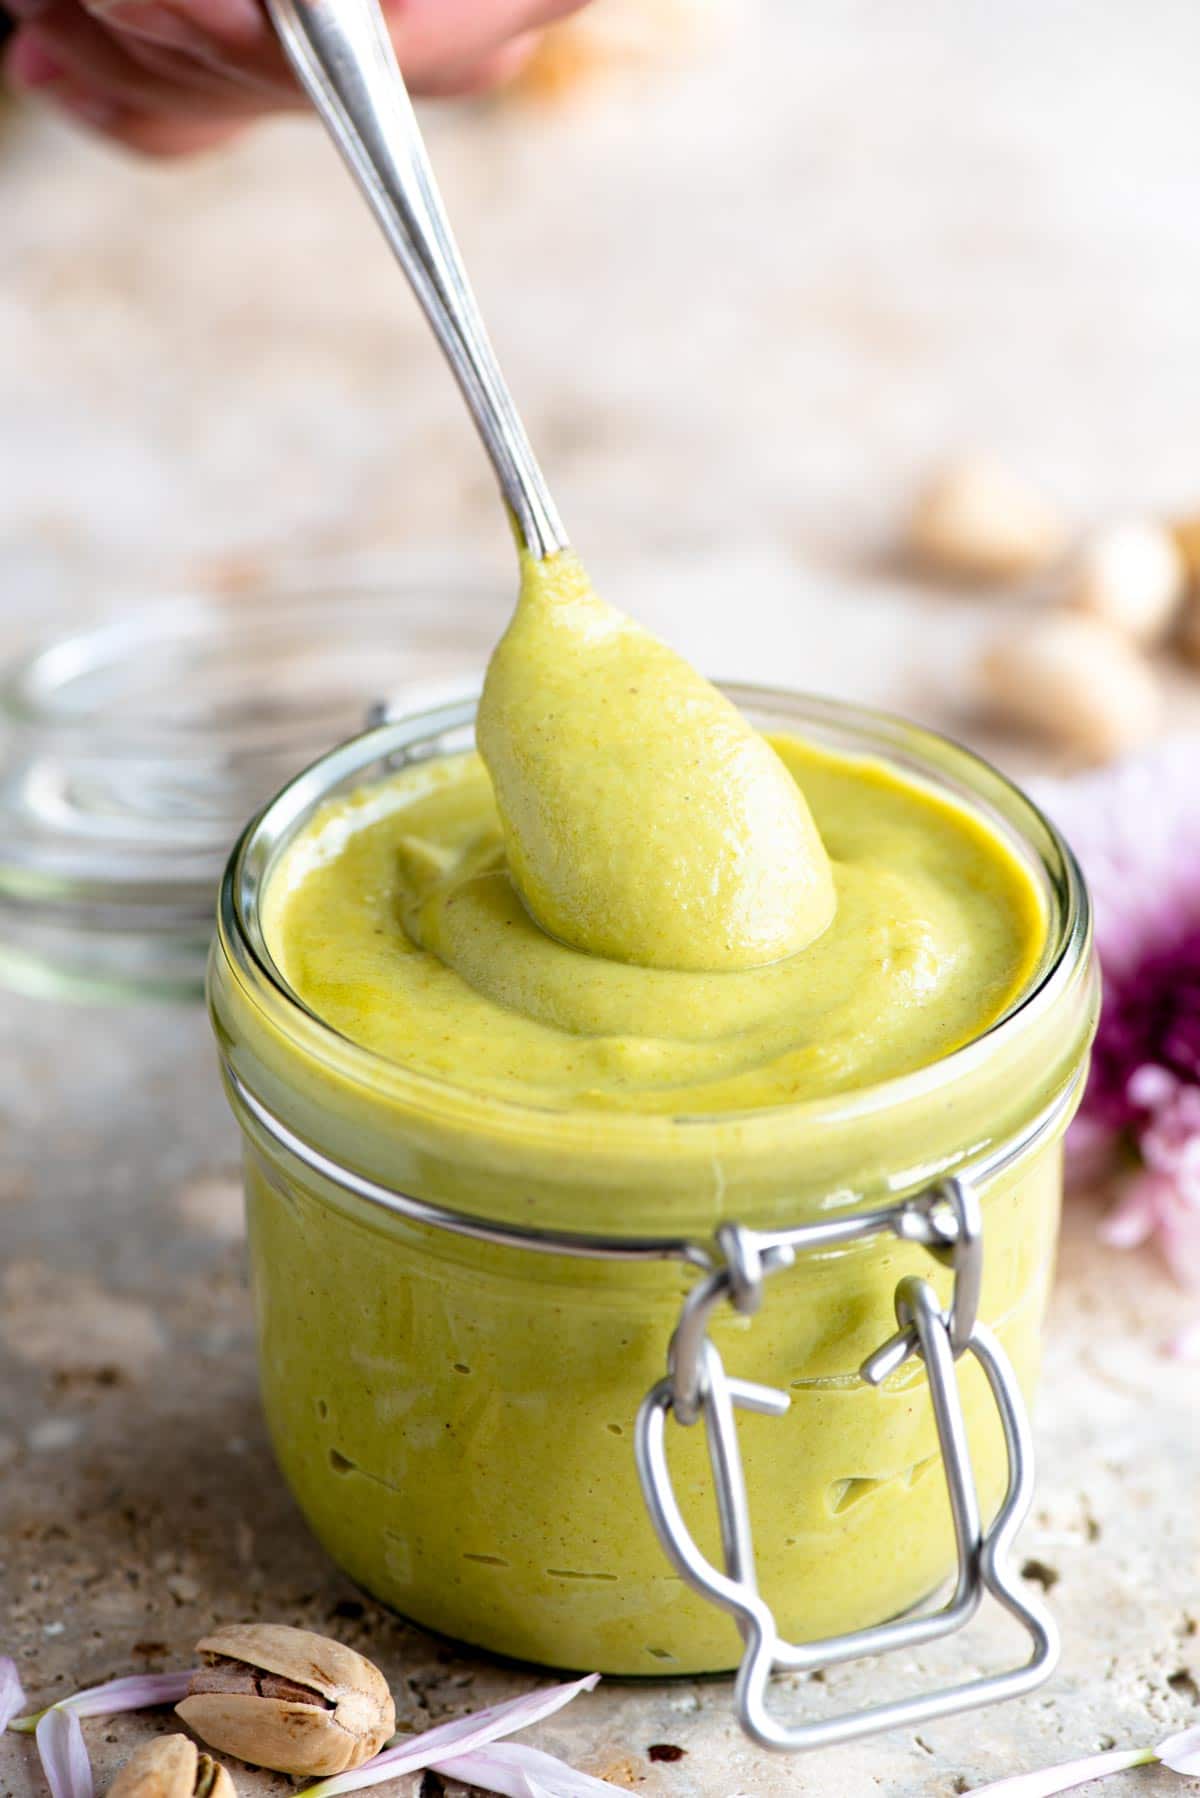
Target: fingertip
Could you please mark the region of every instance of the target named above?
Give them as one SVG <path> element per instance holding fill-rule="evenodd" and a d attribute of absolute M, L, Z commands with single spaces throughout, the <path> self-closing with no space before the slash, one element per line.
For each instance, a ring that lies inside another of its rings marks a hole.
<path fill-rule="evenodd" d="M 28 26 L 19 28 L 5 56 L 4 65 L 7 78 L 16 87 L 28 90 L 42 89 L 61 79 L 65 73 L 64 65 L 54 54 L 45 38 L 34 28 Z"/>
<path fill-rule="evenodd" d="M 259 47 L 273 36 L 265 11 L 255 0 L 172 0 L 169 8 L 183 24 L 228 47 L 246 51 Z"/>
<path fill-rule="evenodd" d="M 540 39 L 540 32 L 529 32 L 511 40 L 503 46 L 469 62 L 413 83 L 413 91 L 428 98 L 470 98 L 493 91 L 516 79 L 528 62 Z"/>
<path fill-rule="evenodd" d="M 100 95 L 78 81 L 64 63 L 31 34 L 23 33 L 21 39 L 11 47 L 5 62 L 5 72 L 16 85 L 32 93 L 72 119 L 95 130 L 108 131 L 118 124 L 123 110 L 119 104 Z"/>
<path fill-rule="evenodd" d="M 200 114 L 191 117 L 149 110 L 113 99 L 80 78 L 53 51 L 40 35 L 23 26 L 10 42 L 2 58 L 4 73 L 14 86 L 30 92 L 70 122 L 81 126 L 107 143 L 155 160 L 182 157 L 217 148 L 246 129 L 245 118 Z"/>
<path fill-rule="evenodd" d="M 119 125 L 124 110 L 117 104 L 88 93 L 68 91 L 55 91 L 51 96 L 53 102 L 74 119 L 95 131 L 107 134 Z"/>
<path fill-rule="evenodd" d="M 128 112 L 105 132 L 108 139 L 134 154 L 154 160 L 174 159 L 216 150 L 241 134 L 245 127 L 243 122 L 232 120 L 175 119 L 147 113 Z"/>
<path fill-rule="evenodd" d="M 223 50 L 243 54 L 259 49 L 271 36 L 264 12 L 251 0 L 81 0 L 85 11 L 118 38 L 199 55 L 210 54 Z"/>

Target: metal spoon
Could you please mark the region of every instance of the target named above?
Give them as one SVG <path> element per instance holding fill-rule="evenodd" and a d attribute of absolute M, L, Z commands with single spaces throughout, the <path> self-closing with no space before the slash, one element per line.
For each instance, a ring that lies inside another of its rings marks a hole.
<path fill-rule="evenodd" d="M 539 560 L 568 544 L 561 520 L 497 362 L 459 255 L 411 104 L 377 0 L 266 0 L 267 10 L 295 72 L 375 214 L 442 347 L 471 412 L 524 546 Z"/>

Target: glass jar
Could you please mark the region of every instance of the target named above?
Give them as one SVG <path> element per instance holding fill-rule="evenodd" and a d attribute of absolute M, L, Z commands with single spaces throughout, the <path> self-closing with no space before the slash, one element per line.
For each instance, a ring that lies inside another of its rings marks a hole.
<path fill-rule="evenodd" d="M 80 999 L 197 998 L 202 994 L 220 874 L 246 819 L 327 746 L 361 732 L 370 710 L 446 683 L 489 644 L 494 616 L 494 588 L 481 568 L 410 558 L 274 569 L 269 582 L 230 593 L 186 592 L 40 648 L 0 670 L 0 980 L 24 990 Z"/>
<path fill-rule="evenodd" d="M 905 723 L 842 705 L 736 686 L 729 693 L 758 727 L 881 759 L 982 813 L 1024 859 L 1045 895 L 1047 941 L 1029 987 L 997 1025 L 936 1064 L 865 1090 L 739 1116 L 652 1116 L 525 1108 L 387 1063 L 328 1028 L 289 991 L 264 941 L 261 903 L 279 855 L 320 804 L 405 764 L 470 747 L 474 707 L 464 702 L 387 725 L 335 750 L 287 787 L 245 834 L 225 874 L 209 996 L 227 1087 L 244 1134 L 250 1244 L 264 1406 L 279 1463 L 315 1533 L 354 1580 L 391 1606 L 440 1633 L 519 1660 L 626 1675 L 726 1671 L 739 1661 L 738 1629 L 665 1559 L 640 1494 L 633 1439 L 640 1402 L 663 1377 L 672 1330 L 723 1225 L 759 1230 L 851 1219 L 972 1171 L 980 1180 L 984 1248 L 981 1311 L 1030 1391 L 1053 1260 L 1061 1185 L 1061 1138 L 1080 1091 L 1097 1008 L 1086 896 L 1070 852 L 1028 799 L 966 750 Z M 953 1572 L 956 1547 L 921 1360 L 911 1357 L 876 1390 L 859 1379 L 859 1365 L 895 1331 L 894 1292 L 905 1275 L 929 1276 L 944 1303 L 951 1283 L 920 1244 L 887 1233 L 832 1242 L 775 1274 L 757 1317 L 722 1306 L 710 1337 L 730 1373 L 786 1392 L 786 1416 L 740 1416 L 740 1440 L 762 1592 L 794 1642 L 865 1628 L 906 1611 Z M 958 1381 L 982 1510 L 994 1514 L 1006 1486 L 1005 1442 L 981 1367 L 965 1357 Z M 710 1560 L 721 1547 L 703 1431 L 676 1429 L 669 1440 L 670 1473 L 684 1519 Z M 561 1251 L 561 1242 L 623 1237 L 625 1257 Z"/>

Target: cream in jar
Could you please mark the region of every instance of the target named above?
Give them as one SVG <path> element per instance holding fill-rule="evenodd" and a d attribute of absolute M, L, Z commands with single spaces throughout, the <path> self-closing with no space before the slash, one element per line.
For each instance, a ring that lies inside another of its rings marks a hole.
<path fill-rule="evenodd" d="M 212 995 L 230 1069 L 269 1095 L 300 1135 L 397 1190 L 461 1210 L 594 1232 L 661 1229 L 664 1215 L 700 1236 L 723 1218 L 818 1216 L 952 1164 L 1076 1081 L 1091 1022 L 1080 944 L 1059 1018 L 1013 1040 L 1021 1003 L 1066 951 L 1047 940 L 1057 903 L 1026 853 L 968 793 L 864 742 L 820 743 L 790 729 L 760 735 L 670 652 L 600 615 L 568 567 L 565 587 L 525 605 L 490 671 L 478 736 L 491 770 L 465 745 L 347 788 L 297 815 L 254 901 L 268 988 L 245 957 L 231 888 Z M 660 1373 L 687 1270 L 538 1257 L 371 1214 L 290 1160 L 244 1117 L 264 1396 L 280 1461 L 307 1515 L 341 1563 L 373 1592 L 436 1629 L 521 1658 L 625 1673 L 715 1670 L 737 1661 L 736 1631 L 670 1572 L 641 1508 L 629 1445 L 634 1411 Z M 764 1588 L 797 1640 L 881 1620 L 911 1604 L 944 1577 L 952 1551 L 932 1423 L 914 1363 L 876 1394 L 857 1381 L 858 1363 L 888 1335 L 896 1280 L 929 1264 L 913 1246 L 876 1243 L 813 1258 L 782 1279 L 768 1318 L 721 1320 L 720 1350 L 741 1375 L 789 1389 L 790 1414 L 742 1426 Z M 1057 1213 L 1057 1139 L 1017 1163 L 987 1194 L 985 1307 L 1024 1380 L 1032 1379 Z M 729 791 L 702 761 L 697 782 L 733 876 L 704 888 L 704 815 L 690 830 L 680 772 L 689 723 L 734 747 Z M 983 1497 L 994 1506 L 1003 1481 L 1003 1444 L 977 1369 L 966 1368 L 962 1390 Z M 512 678 L 513 631 L 527 671 L 558 637 L 611 634 L 607 675 L 588 692 L 585 648 L 572 641 L 561 686 Z M 712 1553 L 714 1523 L 700 1432 L 685 1432 L 673 1451 L 684 1511 Z M 637 685 L 652 676 L 627 757 L 610 753 L 628 723 L 604 708 L 621 680 Z M 737 828 L 760 804 L 789 849 L 777 864 L 755 831 L 737 855 Z M 636 847 L 641 830 L 654 842 L 626 911 L 624 853 L 604 859 L 605 842 Z M 560 743 L 552 729 L 556 692 L 577 705 Z M 803 946 L 767 959 L 782 918 Z M 690 894 L 697 930 L 676 928 Z"/>

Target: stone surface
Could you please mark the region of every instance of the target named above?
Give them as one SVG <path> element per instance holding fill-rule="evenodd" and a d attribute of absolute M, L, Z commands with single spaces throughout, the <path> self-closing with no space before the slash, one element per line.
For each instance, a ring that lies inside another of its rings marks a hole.
<path fill-rule="evenodd" d="M 1006 603 L 920 589 L 894 554 L 896 523 L 928 461 L 964 443 L 995 450 L 1050 484 L 1082 520 L 1120 506 L 1194 507 L 1200 492 L 1195 321 L 1200 282 L 1194 94 L 1200 15 L 1163 0 L 1137 8 L 962 7 L 801 9 L 781 0 L 716 65 L 560 112 L 485 108 L 435 119 L 435 156 L 496 337 L 567 515 L 604 586 L 711 668 L 851 694 L 912 711 L 1030 765 L 1029 750 L 981 737 L 966 676 L 973 647 Z M 194 580 L 231 592 L 280 561 L 372 551 L 403 573 L 429 551 L 452 555 L 497 600 L 423 626 L 421 675 L 477 666 L 510 588 L 503 531 L 480 456 L 408 297 L 324 142 L 298 121 L 266 129 L 227 158 L 166 170 L 125 164 L 51 124 L 10 119 L 0 158 L 7 269 L 0 290 L 0 355 L 10 447 L 0 499 L 0 634 L 6 647 Z M 306 1535 L 272 1466 L 257 1408 L 236 1198 L 236 1146 L 199 1009 L 87 1009 L 0 996 L 0 1605 L 4 1640 L 37 1700 L 122 1672 L 181 1664 L 211 1621 L 261 1615 L 329 1630 L 374 1654 L 394 1681 L 402 1724 L 416 1726 L 524 1687 L 527 1677 L 454 1652 L 380 1612 L 341 1579 Z M 1079 1197 L 1069 1211 L 1039 1420 L 1040 1496 L 1022 1545 L 1029 1577 L 1050 1588 L 1067 1647 L 1054 1681 L 1023 1703 L 789 1763 L 751 1750 L 729 1722 L 725 1685 L 607 1686 L 537 1732 L 534 1739 L 647 1798 L 946 1796 L 998 1775 L 1182 1726 L 1200 1709 L 1197 1374 L 1162 1353 L 1189 1307 L 1149 1255 L 1115 1255 L 1094 1242 L 1096 1203 Z M 957 1645 L 781 1690 L 779 1701 L 819 1713 L 884 1689 L 996 1661 L 1014 1641 L 989 1617 Z M 87 1725 L 101 1782 L 159 1717 Z M 0 1740 L 2 1798 L 41 1791 L 30 1744 Z M 244 1773 L 246 1798 L 290 1789 L 282 1777 Z M 1145 1794 L 1181 1790 L 1165 1773 L 1129 1778 Z M 1197 691 L 1178 680 L 1174 716 L 1195 716 Z"/>

